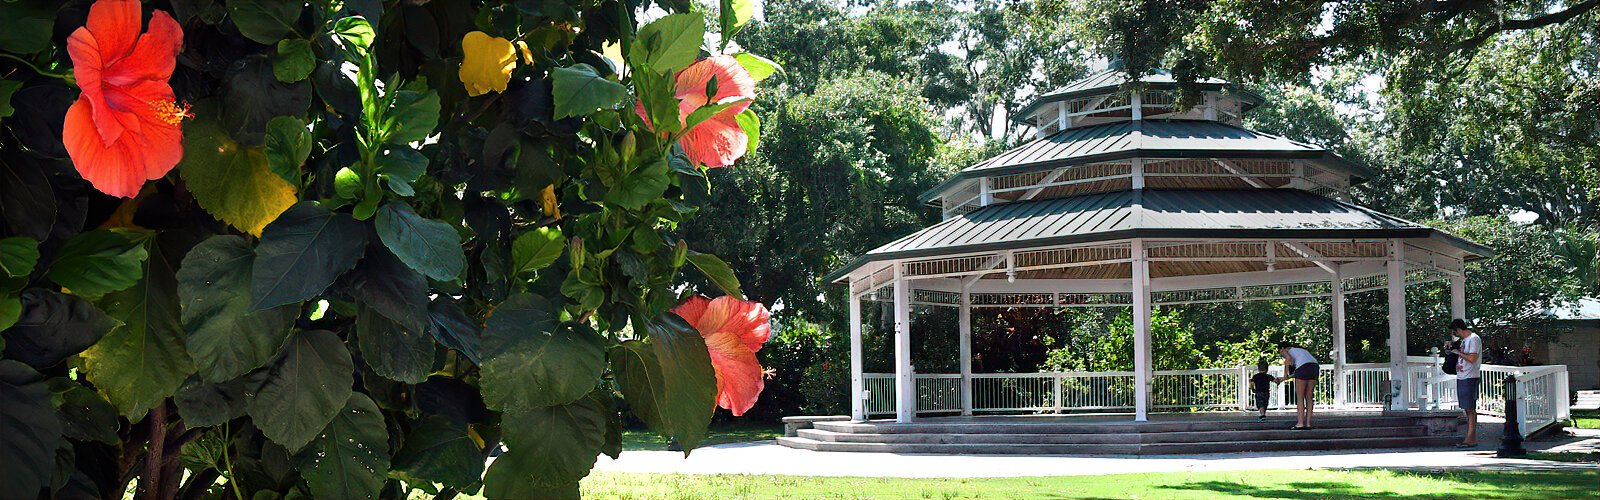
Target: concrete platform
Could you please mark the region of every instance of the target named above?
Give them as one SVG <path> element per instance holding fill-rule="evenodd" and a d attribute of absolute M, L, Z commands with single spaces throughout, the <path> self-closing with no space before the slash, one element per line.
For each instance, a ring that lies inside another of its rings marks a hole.
<path fill-rule="evenodd" d="M 1238 412 L 1214 412 L 1155 414 L 1147 422 L 1134 422 L 1129 415 L 1053 415 L 942 417 L 921 418 L 908 424 L 884 420 L 860 421 L 810 420 L 811 428 L 796 430 L 796 435 L 780 438 L 777 443 L 787 447 L 819 451 L 952 454 L 1186 455 L 1191 454 L 1283 451 L 1415 448 L 1449 446 L 1461 440 L 1455 412 L 1430 412 L 1332 411 L 1319 413 L 1312 430 L 1291 430 L 1295 419 L 1288 413 L 1272 413 L 1266 421 Z"/>

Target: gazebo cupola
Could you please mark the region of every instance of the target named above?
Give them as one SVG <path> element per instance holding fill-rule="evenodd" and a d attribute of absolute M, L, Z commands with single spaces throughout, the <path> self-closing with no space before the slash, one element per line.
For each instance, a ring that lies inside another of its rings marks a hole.
<path fill-rule="evenodd" d="M 1343 299 L 1347 293 L 1387 290 L 1390 308 L 1391 376 L 1397 391 L 1392 408 L 1403 409 L 1415 398 L 1406 381 L 1405 285 L 1449 280 L 1453 315 L 1465 318 L 1464 263 L 1493 253 L 1489 249 L 1441 231 L 1352 204 L 1348 191 L 1375 172 L 1317 146 L 1243 128 L 1240 115 L 1263 102 L 1262 97 L 1217 79 L 1200 82 L 1200 104 L 1183 110 L 1175 107 L 1176 82 L 1164 75 L 1149 76 L 1130 86 L 1118 72 L 1105 72 L 1043 95 L 1020 111 L 1016 118 L 1039 129 L 1035 139 L 965 169 L 922 195 L 922 201 L 941 208 L 945 220 L 863 254 L 824 279 L 849 284 L 852 325 L 852 406 L 855 419 L 867 416 L 860 361 L 861 301 L 893 302 L 895 313 L 895 415 L 908 422 L 919 407 L 910 352 L 912 304 L 961 309 L 961 411 L 972 412 L 970 311 L 986 307 L 1132 307 L 1136 334 L 1131 396 L 1125 405 L 1142 421 L 1151 407 L 1149 323 L 1152 306 L 1205 302 L 1324 298 L 1331 301 L 1334 353 L 1322 353 L 1340 378 L 1345 357 Z M 1346 384 L 1335 383 L 1339 402 Z"/>
<path fill-rule="evenodd" d="M 947 218 L 992 204 L 1133 189 L 1230 189 L 1293 188 L 1347 201 L 1349 186 L 1374 174 L 1369 169 L 1346 161 L 1318 147 L 1241 127 L 1241 115 L 1265 101 L 1257 94 L 1214 78 L 1198 82 L 1199 104 L 1187 109 L 1176 108 L 1177 83 L 1168 75 L 1145 76 L 1138 85 L 1128 86 L 1120 72 L 1106 71 L 1041 96 L 1017 112 L 1016 121 L 1036 128 L 1035 139 L 1017 148 L 967 168 L 922 195 L 923 200 L 941 208 Z"/>

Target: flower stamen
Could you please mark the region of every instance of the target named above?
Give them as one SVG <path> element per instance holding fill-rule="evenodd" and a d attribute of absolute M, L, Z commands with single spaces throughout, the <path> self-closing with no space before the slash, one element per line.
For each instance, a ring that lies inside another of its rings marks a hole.
<path fill-rule="evenodd" d="M 160 119 L 164 122 L 170 125 L 179 125 L 185 118 L 193 118 L 191 107 L 187 104 L 163 100 L 151 103 L 151 104 Z"/>

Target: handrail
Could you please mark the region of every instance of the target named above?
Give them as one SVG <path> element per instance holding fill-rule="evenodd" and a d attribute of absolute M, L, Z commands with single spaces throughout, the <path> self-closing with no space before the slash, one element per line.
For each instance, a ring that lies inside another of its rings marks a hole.
<path fill-rule="evenodd" d="M 1135 371 L 1069 372 L 972 373 L 971 412 L 1062 412 L 1133 409 Z M 1557 365 L 1521 367 L 1481 364 L 1483 376 L 1478 403 L 1479 413 L 1504 415 L 1503 379 L 1513 374 L 1518 377 L 1520 424 L 1526 433 L 1569 418 L 1566 366 Z M 1154 371 L 1150 381 L 1151 409 L 1253 409 L 1249 382 L 1254 366 L 1237 367 Z M 1373 407 L 1385 404 L 1385 395 L 1379 391 L 1391 374 L 1389 363 L 1346 363 L 1340 376 L 1319 378 L 1315 398 L 1319 405 L 1342 407 Z M 1442 372 L 1439 357 L 1408 355 L 1402 396 L 1409 407 L 1420 409 L 1454 409 L 1456 379 Z M 962 412 L 960 373 L 916 373 L 917 412 Z M 864 373 L 866 413 L 875 415 L 894 412 L 894 374 Z M 1281 386 L 1275 386 L 1268 407 L 1285 408 L 1291 405 Z M 1345 385 L 1345 401 L 1335 401 L 1335 385 Z M 1281 375 L 1281 366 L 1272 366 L 1270 372 Z"/>

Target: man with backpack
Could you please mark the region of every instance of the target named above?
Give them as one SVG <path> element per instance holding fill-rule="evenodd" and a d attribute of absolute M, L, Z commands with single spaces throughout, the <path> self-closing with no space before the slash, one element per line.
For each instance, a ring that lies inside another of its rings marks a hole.
<path fill-rule="evenodd" d="M 1477 419 L 1476 407 L 1480 386 L 1480 368 L 1483 350 L 1481 338 L 1472 332 L 1464 319 L 1458 319 L 1451 321 L 1451 328 L 1455 337 L 1459 339 L 1459 345 L 1448 349 L 1446 353 L 1455 355 L 1454 372 L 1457 378 L 1457 394 L 1459 406 L 1463 411 L 1467 426 L 1464 440 L 1456 446 L 1465 448 L 1478 446 L 1476 433 Z M 1449 355 L 1445 363 L 1450 364 Z"/>

